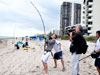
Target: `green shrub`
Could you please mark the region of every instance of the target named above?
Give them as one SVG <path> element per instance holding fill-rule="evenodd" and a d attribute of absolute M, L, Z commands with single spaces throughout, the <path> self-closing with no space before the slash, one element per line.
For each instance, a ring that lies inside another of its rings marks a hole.
<path fill-rule="evenodd" d="M 94 42 L 97 40 L 96 36 L 85 36 L 85 38 L 87 41 Z"/>
<path fill-rule="evenodd" d="M 69 36 L 67 35 L 61 35 L 63 36 L 59 36 L 57 37 L 62 39 L 60 40 L 69 40 Z"/>

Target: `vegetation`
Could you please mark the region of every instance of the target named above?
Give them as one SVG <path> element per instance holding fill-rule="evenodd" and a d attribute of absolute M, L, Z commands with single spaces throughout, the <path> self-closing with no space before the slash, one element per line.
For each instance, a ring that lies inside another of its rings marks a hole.
<path fill-rule="evenodd" d="M 97 39 L 96 36 L 84 36 L 85 39 L 90 42 L 96 42 Z M 60 40 L 69 40 L 69 35 L 58 35 L 57 37 L 62 39 Z M 51 32 L 48 34 L 46 35 L 49 36 L 53 35 L 53 33 Z M 41 35 L 37 35 L 40 36 L 41 36 Z M 41 34 L 43 35 L 45 34 Z"/>
<path fill-rule="evenodd" d="M 58 38 L 61 38 L 63 40 L 69 40 L 69 36 L 67 35 L 59 35 Z"/>
<path fill-rule="evenodd" d="M 90 42 L 96 42 L 97 39 L 96 36 L 85 36 L 85 39 Z"/>
<path fill-rule="evenodd" d="M 96 42 L 97 39 L 96 36 L 84 36 L 85 39 L 89 42 Z M 61 38 L 63 40 L 69 40 L 69 36 L 68 35 L 64 35 L 62 36 L 58 36 L 58 38 Z"/>

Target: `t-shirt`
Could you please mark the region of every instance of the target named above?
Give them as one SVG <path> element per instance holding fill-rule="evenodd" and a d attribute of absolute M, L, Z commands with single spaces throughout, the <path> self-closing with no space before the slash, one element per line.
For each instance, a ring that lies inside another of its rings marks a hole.
<path fill-rule="evenodd" d="M 100 50 L 100 37 L 97 41 L 95 51 Z M 100 57 L 100 56 L 98 57 L 99 59 Z"/>
<path fill-rule="evenodd" d="M 55 39 L 49 40 L 48 38 L 46 41 L 47 45 L 48 46 L 44 49 L 46 50 L 52 50 L 52 48 L 53 48 L 55 43 Z"/>
<path fill-rule="evenodd" d="M 77 33 L 79 34 L 75 34 L 72 38 L 74 46 L 75 44 L 76 51 L 74 51 L 78 54 L 79 54 L 83 53 L 82 48 L 82 43 L 84 39 L 81 33 Z"/>
<path fill-rule="evenodd" d="M 59 44 L 60 42 L 56 40 L 54 47 L 54 49 L 57 53 L 58 52 L 62 51 L 62 47 L 60 51 L 60 45 Z"/>

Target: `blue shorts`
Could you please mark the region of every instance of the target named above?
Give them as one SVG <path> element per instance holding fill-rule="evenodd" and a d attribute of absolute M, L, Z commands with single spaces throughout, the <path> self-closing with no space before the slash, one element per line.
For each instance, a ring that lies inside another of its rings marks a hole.
<path fill-rule="evenodd" d="M 61 52 L 56 52 L 54 55 L 54 59 L 60 60 L 58 59 L 63 59 L 63 51 L 59 51 Z"/>
<path fill-rule="evenodd" d="M 95 62 L 95 66 L 98 67 L 99 67 L 100 70 L 100 58 L 96 58 Z"/>

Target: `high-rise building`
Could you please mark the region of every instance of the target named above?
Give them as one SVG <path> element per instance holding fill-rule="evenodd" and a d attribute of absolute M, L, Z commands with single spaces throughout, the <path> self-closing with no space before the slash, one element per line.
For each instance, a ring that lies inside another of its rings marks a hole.
<path fill-rule="evenodd" d="M 74 25 L 82 23 L 81 22 L 81 4 L 74 3 Z"/>
<path fill-rule="evenodd" d="M 72 30 L 76 28 L 74 27 L 78 24 L 81 24 L 81 4 L 69 2 L 63 2 L 63 4 L 61 6 L 61 11 L 60 24 L 60 35 L 64 35 L 69 33 L 71 29 Z"/>
<path fill-rule="evenodd" d="M 72 3 L 68 2 L 63 2 L 63 4 L 61 6 L 61 11 L 60 24 L 60 34 L 63 35 L 65 34 L 65 27 L 70 26 L 71 26 L 71 18 L 72 14 L 71 16 L 72 10 Z"/>
<path fill-rule="evenodd" d="M 53 33 L 54 34 L 59 35 L 59 30 L 55 30 L 54 28 Z"/>
<path fill-rule="evenodd" d="M 100 7 L 99 9 L 100 4 L 100 0 L 83 0 L 83 11 L 84 17 L 83 15 L 84 21 L 82 21 L 86 24 L 88 31 L 88 35 L 95 35 L 96 31 L 99 30 L 100 30 L 100 23 L 99 25 L 100 21 L 99 22 L 100 14 L 100 9 L 99 11 Z"/>

